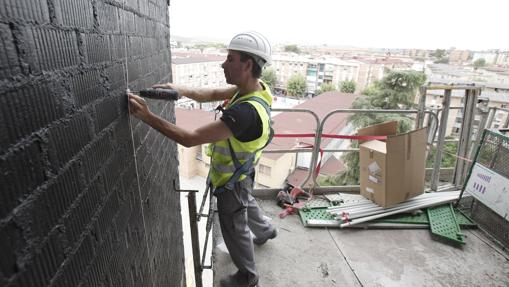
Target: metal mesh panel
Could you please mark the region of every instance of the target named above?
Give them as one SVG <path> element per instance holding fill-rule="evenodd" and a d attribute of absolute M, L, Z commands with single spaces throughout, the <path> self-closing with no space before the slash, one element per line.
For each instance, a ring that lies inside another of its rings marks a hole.
<path fill-rule="evenodd" d="M 509 137 L 503 135 L 494 131 L 486 130 L 477 155 L 476 162 L 509 179 Z M 467 195 L 461 200 L 460 204 L 470 216 L 473 219 L 478 223 L 480 227 L 486 231 L 505 247 L 509 247 L 509 222 L 482 203 Z"/>
<path fill-rule="evenodd" d="M 481 164 L 490 169 L 508 178 L 509 178 L 509 138 L 501 134 L 491 131 L 486 131 L 486 133 L 483 142 L 482 142 L 476 162 Z"/>

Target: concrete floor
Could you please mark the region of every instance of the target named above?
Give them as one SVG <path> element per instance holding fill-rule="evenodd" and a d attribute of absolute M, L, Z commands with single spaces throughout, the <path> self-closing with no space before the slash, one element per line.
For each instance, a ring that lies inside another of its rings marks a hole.
<path fill-rule="evenodd" d="M 498 248 L 478 230 L 464 230 L 466 244 L 459 248 L 432 239 L 429 230 L 336 229 L 316 228 L 307 228 L 302 225 L 297 214 L 281 219 L 277 216 L 281 210 L 272 200 L 259 201 L 261 207 L 279 230 L 279 236 L 260 247 L 255 246 L 256 261 L 261 277 L 261 286 L 281 287 L 292 286 L 509 286 L 509 255 Z M 219 286 L 220 278 L 236 271 L 228 254 L 218 247 L 222 241 L 219 228 L 215 228 L 215 237 L 213 254 L 214 266 L 214 286 Z"/>

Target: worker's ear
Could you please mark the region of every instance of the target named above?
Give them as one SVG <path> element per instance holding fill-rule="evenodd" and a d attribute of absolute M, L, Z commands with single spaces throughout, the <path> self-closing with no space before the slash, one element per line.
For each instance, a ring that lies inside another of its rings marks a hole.
<path fill-rule="evenodd" d="M 245 70 L 247 71 L 251 71 L 254 64 L 254 63 L 253 59 L 249 58 L 245 63 L 247 64 L 244 67 Z"/>

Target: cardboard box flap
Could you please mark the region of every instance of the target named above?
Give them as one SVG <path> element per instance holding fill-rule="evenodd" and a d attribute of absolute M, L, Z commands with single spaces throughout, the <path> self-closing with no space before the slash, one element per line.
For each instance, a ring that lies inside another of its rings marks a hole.
<path fill-rule="evenodd" d="M 364 136 L 373 135 L 378 136 L 383 135 L 387 136 L 391 135 L 395 135 L 397 132 L 397 121 L 388 121 L 390 122 L 385 122 L 380 124 L 372 125 L 364 128 L 358 129 L 357 134 L 357 135 Z M 359 144 L 360 144 L 366 141 L 359 140 Z"/>
<path fill-rule="evenodd" d="M 387 141 L 387 153 L 397 155 L 403 152 L 407 160 L 413 155 L 412 148 L 418 148 L 419 151 L 423 149 L 426 150 L 426 146 L 427 144 L 426 140 L 427 134 L 427 128 L 421 128 L 421 129 L 410 131 L 411 132 L 401 134 L 388 136 Z M 416 150 L 417 154 L 420 153 Z"/>
<path fill-rule="evenodd" d="M 372 141 L 363 142 L 365 143 L 361 144 L 361 147 L 368 148 L 366 149 L 372 150 L 385 154 L 387 149 L 386 148 L 386 143 L 378 140 L 370 140 Z"/>

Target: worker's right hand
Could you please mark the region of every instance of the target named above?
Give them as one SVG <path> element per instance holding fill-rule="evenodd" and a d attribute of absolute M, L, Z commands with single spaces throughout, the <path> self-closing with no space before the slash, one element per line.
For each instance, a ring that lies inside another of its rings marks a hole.
<path fill-rule="evenodd" d="M 129 105 L 129 112 L 136 117 L 146 122 L 151 113 L 147 105 L 146 101 L 142 98 L 134 94 L 130 93 L 128 93 Z"/>

